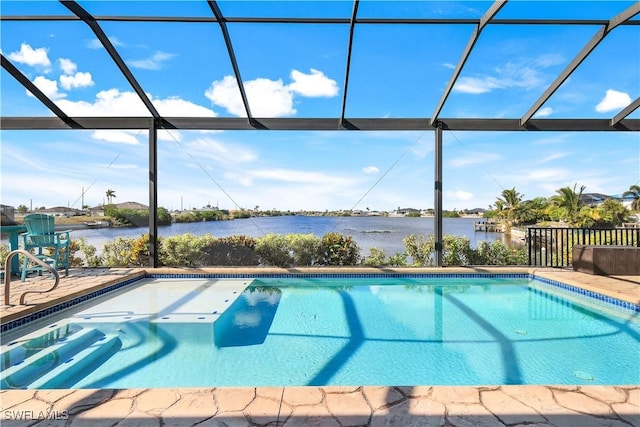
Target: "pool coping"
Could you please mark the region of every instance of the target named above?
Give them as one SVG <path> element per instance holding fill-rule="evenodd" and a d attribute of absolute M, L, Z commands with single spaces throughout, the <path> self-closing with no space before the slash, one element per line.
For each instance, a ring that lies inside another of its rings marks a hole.
<path fill-rule="evenodd" d="M 394 387 L 247 387 L 98 390 L 74 389 L 48 390 L 0 390 L 0 421 L 9 425 L 28 425 L 62 422 L 66 425 L 137 425 L 214 426 L 231 425 L 307 426 L 390 425 L 415 426 L 464 425 L 509 426 L 530 424 L 544 426 L 606 425 L 619 426 L 640 425 L 640 386 L 519 385 L 515 386 L 440 386 L 417 385 Z M 415 274 L 433 273 L 444 274 L 531 274 L 603 294 L 636 304 L 640 303 L 640 277 L 623 278 L 616 281 L 609 278 L 593 277 L 567 270 L 520 268 L 488 268 L 399 269 L 339 268 L 339 274 L 388 273 L 407 272 Z M 39 304 L 25 307 L 28 311 L 3 309 L 3 320 L 48 307 L 62 299 L 79 296 L 130 279 L 151 274 L 192 274 L 197 273 L 236 274 L 255 273 L 256 269 L 231 268 L 219 269 L 129 269 L 108 273 L 117 275 L 86 286 L 84 290 L 63 294 L 45 305 Z M 260 273 L 275 274 L 318 272 L 325 275 L 330 269 L 259 269 Z M 84 270 L 82 276 L 91 276 L 91 271 Z"/>

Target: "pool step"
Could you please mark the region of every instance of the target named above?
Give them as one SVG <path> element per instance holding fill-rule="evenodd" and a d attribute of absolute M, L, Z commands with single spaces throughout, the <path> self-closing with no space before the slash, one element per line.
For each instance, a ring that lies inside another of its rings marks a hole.
<path fill-rule="evenodd" d="M 115 335 L 102 337 L 88 347 L 72 356 L 72 357 L 48 372 L 30 384 L 28 388 L 34 389 L 68 388 L 72 386 L 81 378 L 94 370 L 122 348 L 122 342 L 119 337 Z"/>
<path fill-rule="evenodd" d="M 5 389 L 20 388 L 24 388 L 43 374 L 67 360 L 77 353 L 105 336 L 101 331 L 91 328 L 85 328 L 76 333 L 72 334 L 69 338 L 51 345 L 24 359 L 24 360 L 5 369 L 0 374 L 0 388 Z"/>
<path fill-rule="evenodd" d="M 5 347 L 4 351 L 0 351 L 0 371 L 22 362 L 26 358 L 39 351 L 57 343 L 65 340 L 78 331 L 84 329 L 80 326 L 75 324 L 69 324 L 49 331 L 39 336 L 20 342 L 11 343 Z"/>

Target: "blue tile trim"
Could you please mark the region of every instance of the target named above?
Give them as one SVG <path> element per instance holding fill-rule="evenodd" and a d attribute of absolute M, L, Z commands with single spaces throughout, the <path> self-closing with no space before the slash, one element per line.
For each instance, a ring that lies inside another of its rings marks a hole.
<path fill-rule="evenodd" d="M 640 305 L 625 301 L 620 300 L 615 298 L 600 294 L 595 292 L 570 285 L 550 279 L 531 275 L 531 278 L 537 281 L 577 294 L 593 299 L 601 303 L 612 306 L 618 309 L 622 309 L 626 311 L 630 311 L 633 313 L 640 313 Z"/>
<path fill-rule="evenodd" d="M 56 313 L 60 311 L 101 296 L 141 280 L 145 276 L 138 276 L 138 277 L 127 279 L 109 286 L 92 292 L 55 305 L 45 309 L 3 324 L 0 329 L 2 333 L 7 332 L 15 328 Z"/>
<path fill-rule="evenodd" d="M 284 273 L 230 274 L 206 273 L 197 274 L 149 274 L 125 280 L 101 289 L 14 320 L 1 326 L 1 332 L 7 332 L 13 329 L 103 295 L 146 278 L 157 279 L 200 279 L 269 278 L 279 279 L 286 278 L 392 278 L 428 279 L 457 278 L 515 278 L 536 280 L 613 306 L 616 308 L 630 311 L 634 313 L 640 313 L 640 305 L 635 304 L 617 299 L 552 280 L 525 273 L 399 273 Z"/>
<path fill-rule="evenodd" d="M 364 278 L 413 278 L 428 279 L 433 278 L 437 279 L 442 278 L 519 278 L 526 279 L 530 278 L 530 274 L 526 273 L 267 273 L 245 274 L 227 274 L 209 273 L 189 274 L 182 273 L 180 274 L 148 274 L 144 277 L 154 279 L 223 279 L 246 278 L 271 278 L 275 279 L 290 278 Z"/>

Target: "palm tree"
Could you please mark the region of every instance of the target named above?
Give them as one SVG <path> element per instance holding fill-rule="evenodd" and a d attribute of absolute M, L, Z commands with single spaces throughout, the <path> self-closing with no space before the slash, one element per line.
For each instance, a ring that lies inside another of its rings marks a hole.
<path fill-rule="evenodd" d="M 576 192 L 577 182 L 573 188 L 566 186 L 555 191 L 559 194 L 553 196 L 549 199 L 551 203 L 565 210 L 566 218 L 570 224 L 574 225 L 578 223 L 578 218 L 580 210 L 584 204 L 582 197 L 582 193 L 587 188 L 583 184 L 580 188 L 579 192 Z"/>
<path fill-rule="evenodd" d="M 115 191 L 111 189 L 110 190 L 109 188 L 106 192 L 106 196 L 107 198 L 108 204 L 112 204 L 112 200 L 115 196 L 116 198 Z"/>
<path fill-rule="evenodd" d="M 640 185 L 634 184 L 636 185 L 631 185 L 628 191 L 626 191 L 621 195 L 624 197 L 628 196 L 632 196 L 633 197 L 633 201 L 631 205 L 631 210 L 637 211 L 640 210 Z"/>
<path fill-rule="evenodd" d="M 499 209 L 499 216 L 504 218 L 504 220 L 511 226 L 516 218 L 516 212 L 520 206 L 522 201 L 523 195 L 516 191 L 515 187 L 511 189 L 503 190 L 501 194 L 502 198 L 497 198 L 496 205 Z"/>

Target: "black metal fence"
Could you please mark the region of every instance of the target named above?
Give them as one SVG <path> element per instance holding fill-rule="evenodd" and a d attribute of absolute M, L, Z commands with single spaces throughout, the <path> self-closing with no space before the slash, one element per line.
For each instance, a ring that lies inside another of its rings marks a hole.
<path fill-rule="evenodd" d="M 529 227 L 526 233 L 529 266 L 567 267 L 572 265 L 572 250 L 574 245 L 615 245 L 640 247 L 640 228 L 591 229 L 581 228 L 549 228 Z"/>

